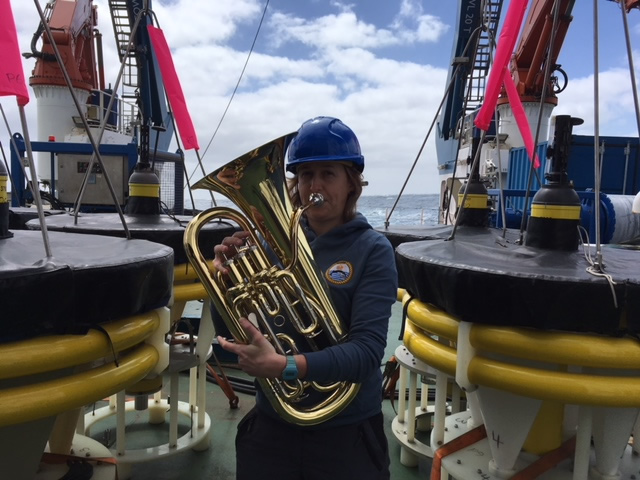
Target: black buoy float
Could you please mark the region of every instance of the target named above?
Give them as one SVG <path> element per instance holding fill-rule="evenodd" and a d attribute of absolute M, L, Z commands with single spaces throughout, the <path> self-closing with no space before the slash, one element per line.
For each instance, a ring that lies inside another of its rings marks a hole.
<path fill-rule="evenodd" d="M 485 185 L 480 179 L 478 162 L 473 162 L 469 180 L 462 185 L 458 192 L 458 198 L 457 225 L 462 226 L 485 227 L 489 226 L 490 209 L 488 191 Z M 480 138 L 474 137 L 472 141 L 471 159 L 475 158 L 476 153 L 479 147 Z"/>
<path fill-rule="evenodd" d="M 579 235 L 578 228 L 580 223 L 581 205 L 580 199 L 568 177 L 567 171 L 572 132 L 572 126 L 582 124 L 584 120 L 566 115 L 560 115 L 555 117 L 555 127 L 553 145 L 547 148 L 547 158 L 551 159 L 549 171 L 545 175 L 546 182 L 533 197 L 530 217 L 528 221 L 525 239 L 525 245 L 545 249 L 567 251 L 577 250 L 579 242 Z"/>
<path fill-rule="evenodd" d="M 143 125 L 140 130 L 141 134 L 139 162 L 136 165 L 132 174 L 129 179 L 129 196 L 125 208 L 125 213 L 130 214 L 160 215 L 160 182 L 158 176 L 149 161 L 149 125 Z"/>
<path fill-rule="evenodd" d="M 158 176 L 150 167 L 143 164 L 138 164 L 129 179 L 129 197 L 125 209 L 126 214 L 143 214 L 160 215 L 160 182 Z"/>

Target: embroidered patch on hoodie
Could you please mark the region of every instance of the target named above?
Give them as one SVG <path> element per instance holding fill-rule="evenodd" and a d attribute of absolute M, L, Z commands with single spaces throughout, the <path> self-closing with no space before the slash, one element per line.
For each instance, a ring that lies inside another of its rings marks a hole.
<path fill-rule="evenodd" d="M 348 283 L 352 277 L 353 271 L 352 265 L 348 262 L 344 261 L 340 261 L 335 263 L 328 268 L 325 273 L 326 279 L 331 283 L 337 285 L 342 285 Z"/>

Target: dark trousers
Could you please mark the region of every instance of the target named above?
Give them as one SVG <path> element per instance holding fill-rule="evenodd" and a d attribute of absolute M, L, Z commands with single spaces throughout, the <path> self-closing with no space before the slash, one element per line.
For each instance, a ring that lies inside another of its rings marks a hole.
<path fill-rule="evenodd" d="M 388 446 L 383 427 L 383 415 L 379 414 L 359 424 L 316 430 L 297 428 L 272 419 L 254 408 L 240 422 L 236 439 L 236 480 L 274 479 L 281 480 L 386 480 L 390 479 Z"/>

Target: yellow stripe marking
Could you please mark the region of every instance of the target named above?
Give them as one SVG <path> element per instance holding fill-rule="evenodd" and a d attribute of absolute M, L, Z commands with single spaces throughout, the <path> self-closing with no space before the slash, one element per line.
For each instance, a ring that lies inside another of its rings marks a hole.
<path fill-rule="evenodd" d="M 580 218 L 581 206 L 557 205 L 532 204 L 531 217 L 542 218 L 547 218 L 565 220 L 579 220 Z"/>
<path fill-rule="evenodd" d="M 146 197 L 159 198 L 160 194 L 160 185 L 148 184 L 129 184 L 129 190 L 130 196 L 141 197 Z"/>
<path fill-rule="evenodd" d="M 7 182 L 8 177 L 4 175 L 0 175 L 0 203 L 8 203 Z"/>
<path fill-rule="evenodd" d="M 488 195 L 484 194 L 468 194 L 463 208 L 484 209 L 488 208 L 487 204 L 488 200 Z M 463 194 L 458 194 L 458 203 L 462 204 L 464 196 Z"/>

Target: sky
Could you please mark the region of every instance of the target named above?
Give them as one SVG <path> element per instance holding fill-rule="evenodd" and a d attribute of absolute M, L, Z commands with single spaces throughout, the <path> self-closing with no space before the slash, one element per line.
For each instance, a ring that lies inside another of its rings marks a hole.
<path fill-rule="evenodd" d="M 406 180 L 405 194 L 439 193 L 439 181 L 432 133 L 412 175 L 408 177 L 445 92 L 447 74 L 450 65 L 458 2 L 425 0 L 357 0 L 352 2 L 329 0 L 270 0 L 251 55 L 249 55 L 267 0 L 153 0 L 153 10 L 169 44 L 200 145 L 199 152 L 207 173 L 260 145 L 295 130 L 308 118 L 322 115 L 338 117 L 356 132 L 365 158 L 366 195 L 397 195 Z M 638 135 L 620 8 L 614 1 L 598 0 L 597 6 L 599 17 L 599 135 Z M 593 134 L 594 115 L 593 1 L 581 0 L 573 11 L 574 18 L 558 59 L 570 80 L 566 90 L 561 93 L 554 114 L 569 114 L 586 120 L 574 133 Z M 98 7 L 99 28 L 102 33 L 107 82 L 115 82 L 119 67 L 106 0 L 93 0 Z M 11 0 L 21 48 L 26 53 L 39 20 L 35 3 L 29 0 Z M 21 131 L 15 100 L 4 96 L 0 100 L 12 131 Z M 634 9 L 628 16 L 635 59 L 640 48 L 640 11 Z M 34 96 L 26 108 L 31 140 L 41 140 L 36 129 Z M 187 150 L 188 172 L 194 171 L 196 154 Z M 23 59 L 25 76 L 29 77 L 35 60 Z M 8 145 L 8 133 L 3 125 L 0 136 L 3 145 Z M 230 100 L 248 57 L 248 62 L 230 106 Z M 214 133 L 227 107 L 226 115 L 214 137 Z M 203 177 L 199 172 L 192 175 L 193 182 Z M 505 0 L 503 17 L 509 2 Z"/>

